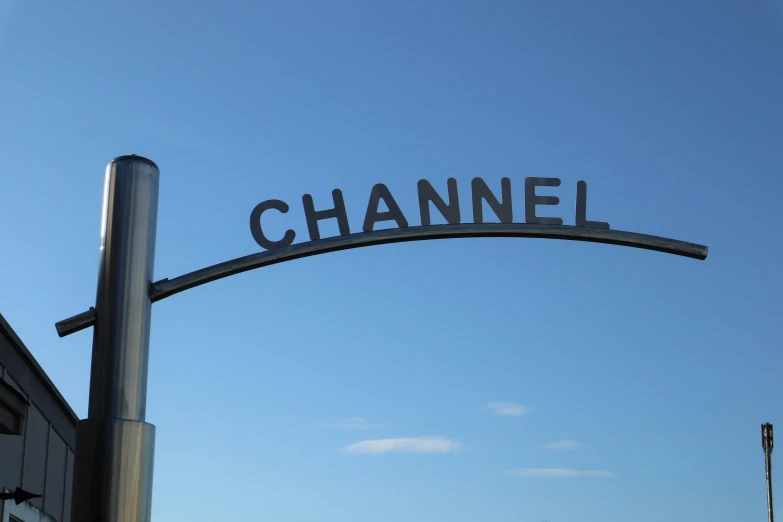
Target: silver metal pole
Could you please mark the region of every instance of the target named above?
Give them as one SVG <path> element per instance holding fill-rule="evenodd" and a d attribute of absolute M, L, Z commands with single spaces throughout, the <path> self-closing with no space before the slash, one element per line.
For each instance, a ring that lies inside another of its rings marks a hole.
<path fill-rule="evenodd" d="M 77 423 L 74 481 L 71 520 L 75 522 L 150 522 L 151 514 L 155 427 L 145 422 L 151 307 L 149 291 L 153 276 L 159 184 L 159 169 L 151 160 L 130 154 L 110 161 L 105 174 L 98 285 L 95 309 L 96 318 L 93 343 L 88 418 Z"/>

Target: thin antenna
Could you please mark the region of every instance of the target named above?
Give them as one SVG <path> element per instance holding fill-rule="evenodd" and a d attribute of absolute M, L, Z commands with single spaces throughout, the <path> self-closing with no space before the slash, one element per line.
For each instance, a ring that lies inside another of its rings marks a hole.
<path fill-rule="evenodd" d="M 765 455 L 766 478 L 768 511 L 768 522 L 774 522 L 772 491 L 772 481 L 771 456 L 773 449 L 773 425 L 769 423 L 761 424 L 762 434 L 762 445 Z"/>

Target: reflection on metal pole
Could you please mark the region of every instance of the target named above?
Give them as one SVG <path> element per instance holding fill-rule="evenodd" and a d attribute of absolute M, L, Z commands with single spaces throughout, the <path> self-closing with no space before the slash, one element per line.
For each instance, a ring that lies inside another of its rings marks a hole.
<path fill-rule="evenodd" d="M 107 167 L 105 176 L 98 285 L 96 301 L 88 418 L 77 423 L 72 522 L 150 522 L 151 514 L 155 427 L 145 422 L 151 311 L 149 288 L 153 278 L 159 182 L 159 170 L 152 161 L 133 155 L 113 159 Z"/>
<path fill-rule="evenodd" d="M 765 455 L 766 481 L 767 491 L 768 513 L 768 522 L 774 522 L 772 491 L 771 455 L 773 448 L 773 428 L 772 424 L 767 423 L 761 425 L 762 431 L 762 444 Z"/>

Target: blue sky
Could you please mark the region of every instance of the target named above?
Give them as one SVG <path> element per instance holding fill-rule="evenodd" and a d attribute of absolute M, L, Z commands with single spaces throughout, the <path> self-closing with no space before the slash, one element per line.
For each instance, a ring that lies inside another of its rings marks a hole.
<path fill-rule="evenodd" d="M 620 247 L 539 240 L 476 239 L 390 245 L 320 256 L 250 272 L 178 295 L 154 305 L 147 420 L 157 426 L 153 517 L 170 522 L 254 517 L 279 522 L 510 521 L 597 522 L 684 520 L 762 520 L 766 515 L 759 423 L 780 423 L 781 313 L 780 167 L 783 162 L 783 10 L 779 2 L 474 1 L 68 2 L 0 0 L 2 222 L 4 254 L 0 259 L 0 308 L 80 416 L 87 415 L 91 330 L 59 340 L 53 324 L 94 304 L 103 170 L 110 158 L 127 153 L 146 155 L 162 168 L 155 279 L 176 275 L 259 250 L 248 230 L 248 214 L 258 202 L 272 198 L 288 201 L 292 211 L 268 225 L 271 232 L 290 226 L 307 238 L 300 196 L 308 192 L 323 209 L 335 187 L 343 190 L 352 231 L 360 230 L 371 186 L 386 182 L 411 223 L 418 226 L 416 183 L 421 177 L 444 189 L 447 177 L 457 178 L 463 209 L 470 209 L 469 180 L 480 175 L 497 191 L 502 177 L 511 178 L 518 210 L 525 176 L 560 177 L 561 206 L 553 211 L 572 225 L 577 180 L 589 182 L 590 217 L 623 229 L 708 244 L 711 257 L 705 262 Z M 324 223 L 323 236 L 337 235 L 336 223 Z"/>

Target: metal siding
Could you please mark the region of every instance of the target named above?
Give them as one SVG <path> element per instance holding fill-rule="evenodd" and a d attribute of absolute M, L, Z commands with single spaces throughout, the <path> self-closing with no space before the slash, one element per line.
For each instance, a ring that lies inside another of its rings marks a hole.
<path fill-rule="evenodd" d="M 29 396 L 19 385 L 11 376 L 9 372 L 5 372 L 4 378 L 5 382 L 9 384 L 20 393 L 27 399 L 29 399 Z"/>
<path fill-rule="evenodd" d="M 27 502 L 17 505 L 13 502 L 5 502 L 6 516 L 10 516 L 9 522 L 16 522 L 17 520 L 21 522 L 59 522 Z"/>
<path fill-rule="evenodd" d="M 22 481 L 22 488 L 32 493 L 44 494 L 49 431 L 50 427 L 48 422 L 35 405 L 30 405 L 28 412 L 24 458 L 24 465 Z M 29 503 L 43 510 L 43 503 L 41 498 L 30 500 Z"/>
<path fill-rule="evenodd" d="M 21 486 L 23 457 L 24 440 L 27 422 L 25 422 L 22 435 L 0 435 L 0 488 L 5 488 L 11 490 Z"/>
<path fill-rule="evenodd" d="M 65 487 L 65 478 L 67 454 L 66 453 L 66 445 L 63 439 L 50 427 L 46 473 L 44 505 L 44 511 L 58 520 L 62 520 L 63 504 L 63 499 Z"/>
<path fill-rule="evenodd" d="M 70 448 L 75 447 L 75 426 L 77 418 L 29 352 L 0 314 L 0 363 L 5 369 L 4 380 L 14 387 L 33 403 L 64 439 Z"/>
<path fill-rule="evenodd" d="M 67 458 L 65 478 L 64 505 L 62 521 L 65 522 L 70 522 L 71 514 L 71 503 L 73 479 L 74 463 L 74 455 L 70 448 L 67 451 Z"/>

